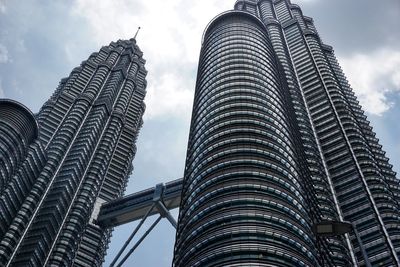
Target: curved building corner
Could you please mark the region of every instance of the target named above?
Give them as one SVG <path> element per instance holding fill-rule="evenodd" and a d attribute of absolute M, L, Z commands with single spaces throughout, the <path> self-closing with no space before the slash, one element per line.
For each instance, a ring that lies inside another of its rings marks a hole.
<path fill-rule="evenodd" d="M 8 99 L 0 99 L 0 178 L 0 190 L 3 186 L 2 185 L 13 175 L 17 167 L 26 156 L 29 145 L 33 143 L 38 136 L 38 125 L 34 115 L 29 109 L 22 104 L 16 101 Z"/>

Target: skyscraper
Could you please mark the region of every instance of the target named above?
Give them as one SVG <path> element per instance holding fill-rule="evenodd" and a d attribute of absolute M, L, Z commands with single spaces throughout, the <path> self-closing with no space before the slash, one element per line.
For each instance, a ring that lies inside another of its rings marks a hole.
<path fill-rule="evenodd" d="M 111 232 L 96 225 L 95 221 L 101 204 L 121 196 L 126 186 L 128 176 L 132 170 L 132 161 L 136 152 L 135 142 L 142 123 L 142 116 L 145 109 L 144 101 L 146 84 L 143 54 L 134 39 L 123 41 L 113 42 L 108 46 L 102 47 L 98 53 L 94 53 L 78 67 L 73 70 L 68 78 L 62 79 L 57 89 L 35 116 L 28 109 L 16 102 L 9 100 L 0 100 L 0 170 L 1 174 L 0 187 L 0 262 L 6 266 L 101 266 Z"/>
<path fill-rule="evenodd" d="M 349 266 L 366 264 L 360 246 L 365 249 L 368 260 L 373 266 L 400 266 L 400 185 L 384 152 L 342 71 L 331 46 L 323 43 L 311 18 L 304 16 L 300 7 L 287 0 L 237 0 L 233 11 L 222 13 L 210 22 L 203 35 L 188 147 L 180 213 L 174 255 L 174 266 Z M 321 221 L 347 221 L 353 224 L 355 230 L 348 235 L 328 238 L 316 237 L 311 228 Z M 358 231 L 361 242 L 355 236 Z"/>

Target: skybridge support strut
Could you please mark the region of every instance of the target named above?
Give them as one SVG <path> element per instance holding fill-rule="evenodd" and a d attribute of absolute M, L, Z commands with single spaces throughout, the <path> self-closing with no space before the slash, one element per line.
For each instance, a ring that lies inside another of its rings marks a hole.
<path fill-rule="evenodd" d="M 110 202 L 106 203 L 101 206 L 97 222 L 101 227 L 110 228 L 141 219 L 139 223 L 128 238 L 112 262 L 110 266 L 122 266 L 122 265 L 154 228 L 162 218 L 166 218 L 176 230 L 177 225 L 176 221 L 170 213 L 170 210 L 178 207 L 180 203 L 182 186 L 182 179 L 178 179 L 165 184 L 158 184 L 154 187 L 132 194 Z M 116 264 L 117 262 L 148 217 L 159 213 L 159 216 L 148 229 L 139 239 L 135 244 L 117 265 Z"/>

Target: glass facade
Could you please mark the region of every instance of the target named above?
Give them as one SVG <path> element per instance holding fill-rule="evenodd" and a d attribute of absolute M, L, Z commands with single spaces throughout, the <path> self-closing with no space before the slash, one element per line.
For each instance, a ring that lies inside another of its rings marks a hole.
<path fill-rule="evenodd" d="M 0 164 L 0 170 L 8 178 L 1 181 L 4 188 L 0 193 L 0 261 L 2 266 L 101 266 L 112 230 L 104 229 L 95 224 L 99 206 L 103 203 L 119 198 L 125 189 L 128 177 L 132 169 L 132 161 L 136 151 L 135 142 L 142 123 L 142 116 L 145 109 L 144 100 L 146 84 L 145 77 L 147 73 L 144 67 L 145 61 L 135 39 L 124 41 L 120 40 L 102 48 L 98 53 L 94 53 L 78 67 L 73 70 L 68 78 L 62 79 L 58 88 L 37 114 L 35 119 L 32 114 L 27 120 L 24 112 L 13 113 L 9 121 L 0 120 L 0 130 L 9 125 L 29 135 L 15 148 L 22 152 L 3 157 L 7 150 L 3 149 L 14 137 L 0 138 L 1 158 L 12 160 L 5 168 Z M 6 106 L 3 100 L 0 104 L 0 114 L 10 113 L 10 105 Z M 15 121 L 19 123 L 9 124 Z"/>
<path fill-rule="evenodd" d="M 300 8 L 287 0 L 237 0 L 234 11 L 223 13 L 215 18 L 205 30 L 200 57 L 185 171 L 173 266 L 348 266 L 365 264 L 358 241 L 353 233 L 338 238 L 317 238 L 311 230 L 312 225 L 322 221 L 350 221 L 359 234 L 369 260 L 373 266 L 399 266 L 400 247 L 399 240 L 400 220 L 399 183 L 337 61 L 332 48 L 322 42 L 311 18 L 304 16 Z"/>

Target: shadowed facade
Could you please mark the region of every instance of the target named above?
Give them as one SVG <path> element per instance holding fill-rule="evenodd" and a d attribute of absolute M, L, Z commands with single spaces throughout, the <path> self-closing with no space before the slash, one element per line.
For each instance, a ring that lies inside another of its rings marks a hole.
<path fill-rule="evenodd" d="M 336 59 L 332 48 L 322 42 L 311 18 L 304 16 L 300 8 L 286 0 L 236 1 L 235 10 L 218 15 L 206 28 L 202 42 L 191 125 L 174 257 L 174 266 L 348 266 L 365 264 L 356 237 L 352 234 L 336 238 L 317 238 L 311 230 L 312 226 L 321 221 L 351 221 L 359 233 L 370 262 L 375 266 L 398 266 L 400 251 L 399 234 L 400 227 L 399 182 L 346 79 Z"/>
<path fill-rule="evenodd" d="M 15 133 L 10 130 L 9 135 L 0 138 L 2 162 L 5 158 L 10 160 L 0 166 L 2 176 L 0 186 L 0 262 L 6 266 L 101 266 L 109 240 L 111 232 L 95 224 L 101 204 L 121 197 L 125 189 L 128 177 L 132 170 L 132 161 L 136 152 L 135 142 L 142 123 L 147 72 L 144 67 L 145 61 L 135 39 L 130 39 L 111 43 L 92 55 L 78 67 L 73 70 L 68 78 L 62 79 L 57 89 L 36 115 L 29 117 L 23 108 L 19 106 L 19 113 L 12 110 L 12 102 L 0 100 L 0 132 L 7 127 L 15 127 Z M 19 153 L 2 149 L 7 144 L 18 138 L 17 132 L 26 134 L 16 148 Z M 30 122 L 23 121 L 27 116 Z"/>

